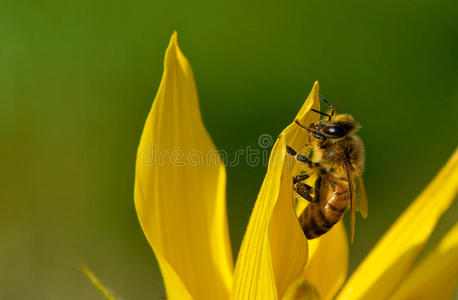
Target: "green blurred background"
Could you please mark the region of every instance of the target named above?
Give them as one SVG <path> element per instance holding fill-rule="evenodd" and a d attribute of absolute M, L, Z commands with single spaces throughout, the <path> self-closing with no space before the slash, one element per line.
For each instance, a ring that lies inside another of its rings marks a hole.
<path fill-rule="evenodd" d="M 365 177 L 370 203 L 369 219 L 358 221 L 356 244 L 351 246 L 350 266 L 352 271 L 383 233 L 433 177 L 455 149 L 458 139 L 458 2 L 453 0 L 425 1 L 221 1 L 23 1 L 1 0 L 0 5 L 0 238 L 0 299 L 103 299 L 78 269 L 85 263 L 118 295 L 126 299 L 158 299 L 165 294 L 156 261 L 138 225 L 132 200 L 136 149 L 144 122 L 159 84 L 163 68 L 163 56 L 173 30 L 178 30 L 180 46 L 194 69 L 204 121 L 217 146 L 231 154 L 248 146 L 256 147 L 260 134 L 276 136 L 290 122 L 308 94 L 314 80 L 319 80 L 322 94 L 340 106 L 340 112 L 351 112 L 363 126 L 360 134 L 367 148 L 367 168 Z M 251 167 L 243 164 L 228 168 L 228 212 L 233 250 L 236 257 L 248 219 L 266 170 L 265 166 Z M 436 242 L 457 220 L 458 210 L 455 204 L 441 220 L 431 242 Z"/>

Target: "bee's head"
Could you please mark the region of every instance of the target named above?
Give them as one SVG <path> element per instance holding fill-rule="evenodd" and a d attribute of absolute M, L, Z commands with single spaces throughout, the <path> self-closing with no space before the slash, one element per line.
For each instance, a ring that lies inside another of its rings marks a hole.
<path fill-rule="evenodd" d="M 347 114 L 340 114 L 328 119 L 323 119 L 319 121 L 316 125 L 312 124 L 310 128 L 319 132 L 328 138 L 333 139 L 339 139 L 344 137 L 350 135 L 354 134 L 360 127 L 358 123 L 354 121 L 354 119 L 351 115 Z"/>

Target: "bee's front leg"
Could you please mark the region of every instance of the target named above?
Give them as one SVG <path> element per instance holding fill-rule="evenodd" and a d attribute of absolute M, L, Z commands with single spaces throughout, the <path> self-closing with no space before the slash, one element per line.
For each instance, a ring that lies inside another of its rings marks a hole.
<path fill-rule="evenodd" d="M 310 168 L 321 168 L 320 164 L 316 162 L 312 162 L 310 159 L 303 155 L 297 153 L 295 150 L 288 146 L 286 146 L 287 153 L 294 157 L 297 160 L 304 163 L 308 164 Z"/>
<path fill-rule="evenodd" d="M 325 136 L 317 131 L 313 129 L 312 125 L 310 128 L 303 126 L 296 118 L 295 123 L 298 125 L 302 128 L 306 130 L 309 134 L 318 139 L 322 140 L 323 142 L 326 141 L 326 136 Z M 318 112 L 317 110 L 316 112 Z M 313 123 L 312 124 L 313 126 Z"/>

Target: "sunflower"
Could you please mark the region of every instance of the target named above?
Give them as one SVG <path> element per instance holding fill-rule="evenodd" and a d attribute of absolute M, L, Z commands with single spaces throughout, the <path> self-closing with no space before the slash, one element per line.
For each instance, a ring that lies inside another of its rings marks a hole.
<path fill-rule="evenodd" d="M 224 165 L 202 122 L 193 74 L 189 63 L 178 47 L 177 34 L 174 32 L 165 55 L 165 67 L 161 83 L 146 122 L 138 149 L 134 198 L 138 217 L 143 231 L 158 260 L 168 300 L 185 299 L 207 300 L 222 299 L 440 299 L 450 299 L 455 289 L 458 273 L 458 224 L 452 228 L 429 255 L 419 262 L 414 262 L 431 234 L 439 218 L 449 207 L 456 196 L 458 183 L 458 149 L 435 178 L 414 201 L 383 236 L 344 285 L 348 267 L 348 239 L 341 221 L 328 232 L 315 240 L 306 240 L 296 217 L 301 209 L 294 200 L 291 177 L 298 166 L 285 151 L 286 145 L 305 151 L 306 135 L 294 122 L 281 132 L 272 150 L 267 172 L 258 196 L 234 267 L 227 223 L 225 191 L 226 187 L 226 174 Z M 318 114 L 310 113 L 311 109 L 319 110 L 319 83 L 315 82 L 309 95 L 295 118 L 303 125 L 318 121 Z"/>

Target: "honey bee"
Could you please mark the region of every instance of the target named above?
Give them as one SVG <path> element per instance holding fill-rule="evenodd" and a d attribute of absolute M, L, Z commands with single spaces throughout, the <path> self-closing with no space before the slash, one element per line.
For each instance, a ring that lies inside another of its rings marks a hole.
<path fill-rule="evenodd" d="M 367 200 L 362 174 L 364 167 L 364 146 L 361 140 L 355 133 L 361 128 L 350 114 L 338 114 L 334 116 L 335 110 L 332 104 L 320 96 L 321 100 L 329 106 L 331 110 L 330 114 L 311 109 L 315 112 L 327 117 L 312 125 L 305 127 L 296 120 L 296 124 L 308 132 L 313 154 L 313 161 L 307 157 L 298 153 L 290 147 L 286 147 L 287 152 L 298 161 L 304 163 L 318 175 L 313 188 L 303 182 L 310 176 L 305 172 L 293 177 L 293 186 L 298 195 L 310 202 L 299 217 L 299 221 L 305 235 L 309 239 L 317 238 L 330 230 L 343 216 L 348 208 L 351 212 L 351 241 L 353 242 L 355 230 L 356 211 L 359 211 L 364 218 L 367 216 L 368 207 Z"/>

